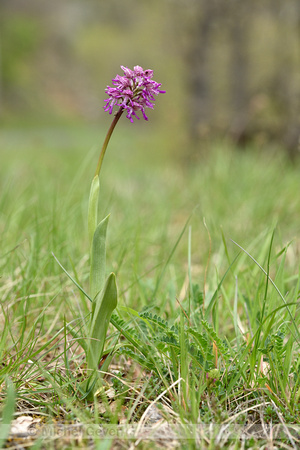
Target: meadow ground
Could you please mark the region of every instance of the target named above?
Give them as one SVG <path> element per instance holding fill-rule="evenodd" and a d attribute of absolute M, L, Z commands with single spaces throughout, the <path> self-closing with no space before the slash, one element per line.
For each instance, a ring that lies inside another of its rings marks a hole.
<path fill-rule="evenodd" d="M 0 445 L 15 448 L 152 448 L 161 446 L 172 448 L 298 448 L 300 436 L 299 277 L 300 230 L 299 164 L 292 165 L 280 152 L 253 148 L 239 151 L 223 143 L 207 144 L 200 159 L 191 165 L 184 163 L 184 149 L 156 151 L 166 143 L 149 130 L 119 126 L 110 144 L 101 175 L 100 217 L 111 213 L 108 234 L 107 269 L 116 272 L 119 294 L 118 307 L 109 330 L 107 345 L 115 353 L 106 375 L 101 376 L 102 386 L 93 402 L 83 398 L 77 386 L 86 376 L 84 353 L 65 325 L 71 322 L 80 334 L 89 311 L 88 301 L 62 270 L 53 254 L 82 288 L 88 290 L 89 258 L 86 216 L 89 190 L 104 132 L 96 128 L 71 126 L 47 128 L 5 128 L 0 135 L 0 275 L 1 327 L 0 398 L 2 415 Z"/>

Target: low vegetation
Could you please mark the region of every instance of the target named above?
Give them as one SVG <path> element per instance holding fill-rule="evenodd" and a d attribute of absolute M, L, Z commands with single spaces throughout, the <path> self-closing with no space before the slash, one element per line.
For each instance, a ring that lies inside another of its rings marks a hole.
<path fill-rule="evenodd" d="M 207 150 L 193 166 L 184 165 L 184 151 L 176 150 L 176 157 L 159 151 L 162 136 L 152 135 L 145 126 L 133 131 L 130 124 L 113 137 L 101 179 L 101 190 L 106 201 L 98 206 L 103 217 L 110 212 L 113 219 L 108 230 L 107 271 L 116 273 L 119 293 L 118 307 L 113 314 L 99 371 L 101 384 L 93 400 L 83 396 L 79 387 L 88 376 L 81 339 L 89 311 L 89 302 L 83 292 L 89 283 L 88 240 L 86 217 L 89 187 L 98 153 L 97 143 L 102 141 L 101 130 L 79 127 L 44 129 L 21 128 L 4 130 L 1 137 L 0 198 L 0 306 L 1 337 L 0 396 L 2 414 L 0 444 L 7 447 L 60 448 L 200 448 L 297 448 L 299 444 L 300 409 L 299 304 L 299 167 L 271 148 L 259 153 L 255 148 L 239 151 L 222 143 L 209 144 Z M 82 289 L 78 289 L 61 268 L 57 260 Z M 113 355 L 108 369 L 104 362 Z"/>

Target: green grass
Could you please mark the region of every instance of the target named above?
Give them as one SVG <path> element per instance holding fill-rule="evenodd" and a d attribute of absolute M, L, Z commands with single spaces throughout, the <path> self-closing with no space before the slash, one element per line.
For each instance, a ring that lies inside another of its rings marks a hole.
<path fill-rule="evenodd" d="M 169 146 L 167 137 L 139 124 L 132 127 L 121 126 L 116 130 L 105 158 L 101 179 L 100 217 L 111 213 L 108 236 L 107 270 L 116 272 L 120 296 L 117 313 L 113 315 L 107 347 L 123 344 L 116 353 L 98 396 L 93 404 L 81 399 L 77 387 L 86 375 L 82 349 L 67 333 L 66 323 L 71 322 L 79 330 L 88 311 L 87 300 L 62 271 L 52 253 L 84 289 L 88 286 L 88 238 L 86 217 L 89 188 L 105 131 L 87 127 L 4 129 L 0 139 L 1 164 L 0 169 L 0 252 L 1 334 L 0 395 L 3 421 L 15 411 L 14 419 L 29 415 L 43 431 L 62 422 L 72 427 L 79 423 L 91 426 L 126 423 L 142 428 L 142 424 L 149 424 L 149 411 L 175 425 L 215 424 L 215 434 L 207 429 L 200 437 L 193 438 L 191 429 L 183 431 L 189 439 L 183 444 L 188 448 L 239 448 L 242 426 L 280 424 L 283 434 L 278 437 L 243 430 L 246 448 L 254 448 L 271 443 L 295 449 L 300 439 L 286 425 L 299 425 L 300 396 L 299 319 L 299 245 L 300 227 L 299 166 L 293 166 L 281 155 L 270 149 L 259 153 L 255 148 L 240 152 L 224 143 L 215 143 L 191 166 L 182 163 L 184 150 Z M 95 448 L 128 447 L 134 442 L 138 448 L 153 448 L 154 444 L 123 439 L 99 439 L 95 432 L 90 440 L 76 440 L 72 432 L 60 440 L 50 437 L 46 443 L 38 439 L 23 438 L 23 444 L 52 448 L 71 448 L 94 444 Z M 156 441 L 155 445 L 171 445 L 169 441 Z M 13 435 L 7 446 L 17 445 Z"/>

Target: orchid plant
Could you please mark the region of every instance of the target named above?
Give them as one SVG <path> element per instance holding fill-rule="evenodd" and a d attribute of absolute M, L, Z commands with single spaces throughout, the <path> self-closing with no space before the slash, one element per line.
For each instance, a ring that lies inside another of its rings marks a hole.
<path fill-rule="evenodd" d="M 139 66 L 135 66 L 133 70 L 121 65 L 124 75 L 117 75 L 112 81 L 113 87 L 107 86 L 105 91 L 109 97 L 105 100 L 104 110 L 112 114 L 114 107 L 118 108 L 104 141 L 93 180 L 91 185 L 88 208 L 88 228 L 90 247 L 90 292 L 87 296 L 91 302 L 91 314 L 86 328 L 88 336 L 78 339 L 77 333 L 69 326 L 69 331 L 79 342 L 86 354 L 87 371 L 91 376 L 79 387 L 84 397 L 92 398 L 97 386 L 97 372 L 100 365 L 102 370 L 108 366 L 110 358 L 106 358 L 105 365 L 101 365 L 107 332 L 112 313 L 117 305 L 117 289 L 115 273 L 110 273 L 106 279 L 106 237 L 109 215 L 98 222 L 98 207 L 100 187 L 99 177 L 105 153 L 113 131 L 122 114 L 126 111 L 126 116 L 132 123 L 134 118 L 139 119 L 137 113 L 140 111 L 145 120 L 149 120 L 144 109 L 149 108 L 154 109 L 155 96 L 166 91 L 159 89 L 161 85 L 152 79 L 153 75 L 153 70 L 145 70 Z"/>

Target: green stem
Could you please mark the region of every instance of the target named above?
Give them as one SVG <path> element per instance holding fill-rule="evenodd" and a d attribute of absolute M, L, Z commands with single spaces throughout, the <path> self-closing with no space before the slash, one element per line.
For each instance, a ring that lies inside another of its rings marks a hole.
<path fill-rule="evenodd" d="M 99 158 L 95 174 L 95 176 L 99 176 L 102 164 L 107 147 L 111 136 L 114 129 L 124 110 L 125 109 L 121 106 L 118 112 L 116 113 L 114 118 L 108 131 L 102 147 L 102 149 Z"/>

